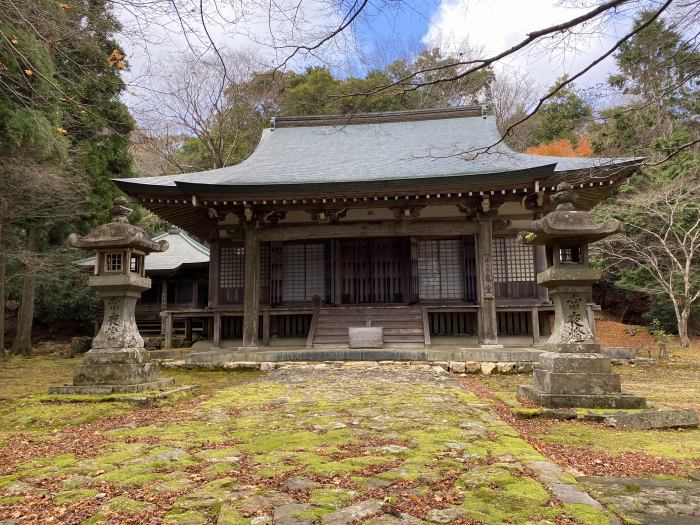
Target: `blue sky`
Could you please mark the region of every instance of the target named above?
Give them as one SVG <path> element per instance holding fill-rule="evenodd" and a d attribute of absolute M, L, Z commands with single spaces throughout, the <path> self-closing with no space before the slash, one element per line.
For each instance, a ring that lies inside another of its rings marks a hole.
<path fill-rule="evenodd" d="M 497 53 L 519 41 L 529 32 L 569 19 L 586 11 L 577 0 L 419 0 L 394 0 L 380 5 L 390 6 L 381 10 L 371 7 L 362 16 L 356 28 L 361 51 L 379 66 L 422 46 L 438 46 L 448 51 L 457 49 L 467 40 L 470 47 L 480 49 L 483 56 Z M 601 28 L 592 36 L 583 35 L 552 52 L 552 46 L 542 45 L 510 58 L 498 67 L 515 68 L 526 73 L 541 86 L 551 85 L 561 75 L 577 71 L 608 46 L 616 36 L 629 27 L 630 21 L 620 16 L 620 20 Z M 229 19 L 225 22 L 215 23 L 217 16 L 210 17 L 209 31 L 219 48 L 228 50 L 253 49 L 271 64 L 275 59 L 269 56 L 270 48 L 260 44 L 284 30 L 285 17 L 281 16 L 277 22 L 270 24 L 261 0 L 230 4 L 230 11 L 224 13 Z M 198 24 L 199 16 L 195 9 L 191 12 L 193 33 L 185 39 L 177 22 L 165 20 L 148 28 L 152 41 L 145 47 L 138 37 L 130 39 L 125 31 L 124 41 L 132 67 L 133 91 L 137 93 L 147 79 L 143 74 L 148 72 L 151 65 L 167 63 L 168 57 L 187 51 L 188 43 L 205 44 L 206 40 Z M 324 29 L 335 27 L 342 16 L 325 0 L 303 0 L 303 29 L 308 33 L 323 33 Z M 604 82 L 615 66 L 612 57 L 592 71 L 577 84 L 585 88 Z M 324 58 L 330 65 L 335 61 L 340 66 L 343 62 L 342 54 L 352 48 L 334 49 L 332 45 Z M 289 1 L 296 6 L 296 0 L 278 0 L 279 6 Z M 309 62 L 296 62 L 292 67 L 302 67 Z M 356 57 L 349 57 L 344 64 L 356 62 Z"/>

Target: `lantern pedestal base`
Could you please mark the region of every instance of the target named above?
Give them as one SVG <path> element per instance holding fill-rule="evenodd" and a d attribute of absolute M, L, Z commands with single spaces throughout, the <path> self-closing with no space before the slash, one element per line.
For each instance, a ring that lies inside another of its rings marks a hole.
<path fill-rule="evenodd" d="M 637 409 L 646 407 L 646 402 L 645 398 L 622 393 L 604 394 L 577 395 L 573 394 L 555 394 L 543 392 L 529 385 L 520 385 L 518 388 L 518 395 L 522 398 L 534 402 L 540 406 L 548 408 L 592 408 L 615 409 Z"/>
<path fill-rule="evenodd" d="M 128 384 L 151 383 L 157 380 L 158 365 L 154 362 L 148 362 L 144 363 L 115 363 L 93 364 L 84 364 L 76 367 L 73 382 L 75 386 L 86 385 L 117 384 Z"/>
<path fill-rule="evenodd" d="M 612 372 L 610 359 L 605 355 L 593 352 L 545 352 L 540 354 L 538 364 L 533 371 L 533 385 L 521 385 L 518 389 L 519 396 L 523 398 L 549 408 L 569 408 L 573 407 L 592 408 L 643 408 L 647 405 L 644 398 L 622 393 L 619 375 Z"/>
<path fill-rule="evenodd" d="M 174 385 L 174 378 L 162 378 L 151 382 L 132 384 L 114 384 L 71 385 L 49 388 L 49 394 L 105 394 L 128 393 L 135 393 L 158 390 Z"/>
<path fill-rule="evenodd" d="M 84 363 L 76 367 L 73 379 L 73 385 L 51 388 L 48 393 L 57 394 L 91 394 L 134 393 L 160 389 L 174 384 L 174 378 L 158 379 L 158 363 L 149 361 L 143 348 L 94 348 L 85 355 Z"/>

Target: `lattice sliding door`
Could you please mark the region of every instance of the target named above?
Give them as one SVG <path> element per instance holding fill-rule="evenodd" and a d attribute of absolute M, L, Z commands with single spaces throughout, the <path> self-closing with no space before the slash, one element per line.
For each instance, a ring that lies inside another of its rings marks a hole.
<path fill-rule="evenodd" d="M 245 280 L 245 248 L 241 245 L 224 245 L 219 248 L 219 276 L 220 300 L 221 304 L 243 304 Z M 260 245 L 260 302 L 267 305 L 271 299 L 271 291 L 270 287 L 271 281 L 270 245 L 266 243 Z"/>
<path fill-rule="evenodd" d="M 310 302 L 315 295 L 325 298 L 325 246 L 321 242 L 311 244 L 284 244 L 282 250 L 283 260 L 281 293 L 283 302 Z"/>
<path fill-rule="evenodd" d="M 372 278 L 371 289 L 372 303 L 400 303 L 404 301 L 404 283 L 405 253 L 403 240 L 389 239 L 372 239 L 370 243 L 371 255 L 371 274 Z"/>
<path fill-rule="evenodd" d="M 243 302 L 244 284 L 244 247 L 241 245 L 221 245 L 220 252 L 219 266 L 220 270 L 219 277 L 219 289 L 220 287 L 219 299 L 222 304 L 240 304 Z"/>
<path fill-rule="evenodd" d="M 418 240 L 418 289 L 419 299 L 428 301 L 435 300 L 464 300 L 465 294 L 465 278 L 462 239 L 441 239 L 433 240 Z"/>
<path fill-rule="evenodd" d="M 343 239 L 339 240 L 333 253 L 337 259 L 334 266 L 337 273 L 335 282 L 341 304 L 404 303 L 409 297 L 406 287 L 409 279 L 409 239 L 403 237 L 390 239 Z"/>
<path fill-rule="evenodd" d="M 534 259 L 534 247 L 521 242 L 515 237 L 497 237 L 492 240 L 493 260 L 493 271 L 496 295 L 497 298 L 530 298 L 537 297 L 536 282 L 536 273 Z"/>
<path fill-rule="evenodd" d="M 465 293 L 464 298 L 467 302 L 476 304 L 478 301 L 478 275 L 477 252 L 476 240 L 474 235 L 463 237 L 464 255 L 464 265 Z"/>

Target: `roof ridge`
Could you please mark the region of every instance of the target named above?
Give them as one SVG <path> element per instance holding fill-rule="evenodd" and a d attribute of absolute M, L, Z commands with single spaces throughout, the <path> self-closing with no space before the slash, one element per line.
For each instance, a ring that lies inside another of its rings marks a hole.
<path fill-rule="evenodd" d="M 171 228 L 167 231 L 157 235 L 151 239 L 155 241 L 165 239 L 171 235 L 176 235 L 180 237 L 197 251 L 206 256 L 210 257 L 210 251 L 208 247 L 199 242 L 192 238 L 181 228 L 177 227 L 176 231 L 173 231 L 172 225 Z"/>
<path fill-rule="evenodd" d="M 347 125 L 416 121 L 486 116 L 489 110 L 489 105 L 485 104 L 438 108 L 418 109 L 380 112 L 320 115 L 275 116 L 271 118 L 270 127 L 274 129 L 292 127 Z"/>
<path fill-rule="evenodd" d="M 210 257 L 210 249 L 206 246 L 189 236 L 184 230 L 180 229 L 179 234 L 185 241 L 198 251 L 204 255 Z"/>

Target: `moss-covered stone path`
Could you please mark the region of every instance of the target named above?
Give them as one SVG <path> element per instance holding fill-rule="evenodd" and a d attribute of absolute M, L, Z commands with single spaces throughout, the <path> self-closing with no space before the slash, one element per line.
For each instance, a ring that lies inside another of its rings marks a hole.
<path fill-rule="evenodd" d="M 543 484 L 531 467 L 546 460 L 495 413 L 488 399 L 479 398 L 437 367 L 357 364 L 289 366 L 242 384 L 216 389 L 204 396 L 163 407 L 135 409 L 112 403 L 101 409 L 105 413 L 68 426 L 53 422 L 55 428 L 44 433 L 4 432 L 0 449 L 0 519 L 10 523 L 131 524 L 169 523 L 190 524 L 374 524 L 451 523 L 455 525 L 515 523 L 532 524 L 608 524 L 615 516 L 590 504 L 566 474 L 554 480 L 584 502 L 566 504 Z M 70 410 L 65 405 L 48 404 L 44 409 L 65 413 Z"/>

